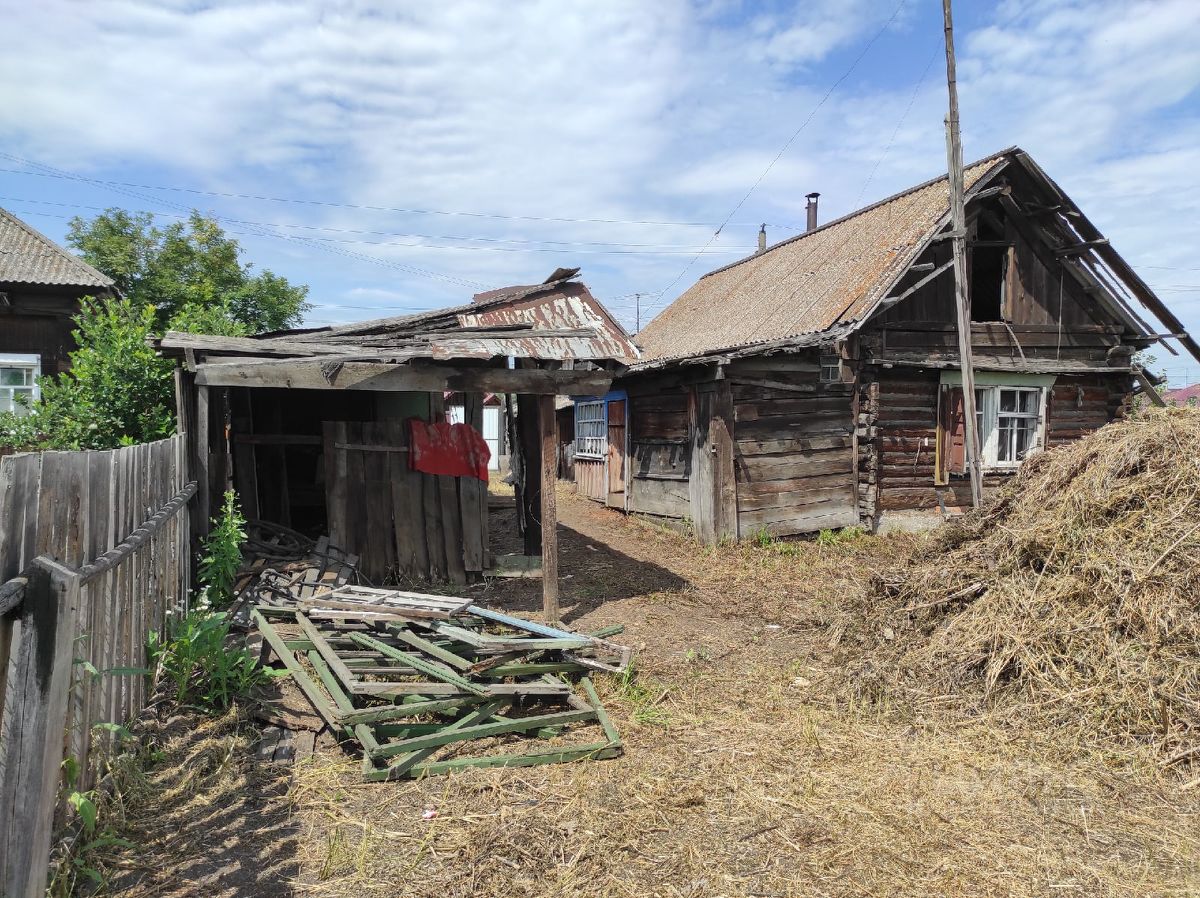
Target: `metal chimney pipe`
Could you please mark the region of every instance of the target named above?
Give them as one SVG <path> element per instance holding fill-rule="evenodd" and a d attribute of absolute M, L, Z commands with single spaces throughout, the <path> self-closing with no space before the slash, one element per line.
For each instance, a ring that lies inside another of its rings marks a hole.
<path fill-rule="evenodd" d="M 806 209 L 807 214 L 806 231 L 811 231 L 817 228 L 818 224 L 818 199 L 820 195 L 818 192 L 813 192 L 806 195 L 807 202 Z"/>
<path fill-rule="evenodd" d="M 757 240 L 757 253 L 761 253 L 765 251 L 767 243 L 765 229 L 765 223 L 761 225 Z"/>

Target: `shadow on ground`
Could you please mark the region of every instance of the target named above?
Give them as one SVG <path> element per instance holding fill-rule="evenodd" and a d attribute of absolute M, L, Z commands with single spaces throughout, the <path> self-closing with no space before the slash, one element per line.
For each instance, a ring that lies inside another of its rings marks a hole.
<path fill-rule="evenodd" d="M 143 767 L 127 774 L 121 799 L 126 821 L 121 833 L 133 846 L 110 860 L 108 873 L 111 894 L 127 896 L 202 896 L 206 898 L 276 898 L 294 895 L 293 884 L 300 872 L 298 829 L 286 800 L 290 778 L 289 767 L 260 764 L 253 758 L 261 724 L 236 713 L 213 719 L 194 712 L 181 712 L 149 726 L 143 736 Z"/>
<path fill-rule="evenodd" d="M 563 622 L 569 623 L 610 603 L 658 592 L 683 590 L 690 586 L 689 581 L 661 565 L 634 557 L 609 542 L 603 541 L 560 522 L 558 529 L 559 548 L 560 602 L 563 612 Z M 540 613 L 542 605 L 542 586 L 540 580 L 496 580 L 482 598 L 488 604 L 514 611 Z M 492 511 L 489 522 L 492 552 L 521 552 L 521 543 L 516 534 L 515 512 L 511 508 Z"/>

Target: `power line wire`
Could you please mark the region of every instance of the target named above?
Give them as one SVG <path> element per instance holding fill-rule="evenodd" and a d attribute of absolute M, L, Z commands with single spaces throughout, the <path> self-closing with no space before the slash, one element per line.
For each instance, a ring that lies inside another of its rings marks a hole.
<path fill-rule="evenodd" d="M 662 289 L 645 311 L 649 314 L 660 305 L 665 294 L 678 283 L 707 249 L 719 236 L 722 231 L 746 202 L 798 137 L 810 123 L 836 90 L 854 71 L 865 56 L 896 19 L 908 0 L 901 0 L 892 14 L 880 29 L 866 44 L 848 68 L 830 87 L 814 107 L 808 116 L 792 134 L 777 154 L 758 177 L 700 251 L 667 286 Z"/>
<path fill-rule="evenodd" d="M 676 227 L 712 227 L 713 222 L 677 221 L 647 219 L 581 218 L 506 214 L 466 210 L 445 210 L 381 206 L 309 199 L 206 190 L 198 188 L 169 185 L 150 185 L 85 177 L 69 172 L 59 170 L 0 150 L 0 156 L 22 165 L 51 168 L 51 171 L 29 171 L 21 169 L 0 168 L 0 173 L 5 173 L 83 181 L 109 188 L 172 191 L 212 197 L 359 210 L 395 214 L 453 216 L 502 220 L 568 223 L 671 226 Z M 800 230 L 792 225 L 772 225 L 777 227 Z M 748 222 L 739 222 L 736 226 L 759 226 Z"/>

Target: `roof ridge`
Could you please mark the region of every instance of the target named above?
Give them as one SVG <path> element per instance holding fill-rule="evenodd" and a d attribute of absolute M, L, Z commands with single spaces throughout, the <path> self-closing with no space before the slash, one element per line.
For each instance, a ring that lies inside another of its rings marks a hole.
<path fill-rule="evenodd" d="M 72 253 L 6 209 L 0 206 L 0 217 L 14 225 L 45 247 L 45 251 L 35 255 L 40 256 L 62 258 L 74 266 L 86 272 L 100 282 L 101 286 L 112 288 L 116 286 L 114 280 L 98 270 L 78 256 Z M 28 253 L 13 253 L 8 250 L 7 255 L 28 256 Z M 97 286 L 94 284 L 83 284 L 80 286 Z"/>
<path fill-rule="evenodd" d="M 817 227 L 785 239 L 762 250 L 701 275 L 700 280 L 736 267 L 748 261 L 758 258 L 779 248 L 799 241 L 805 238 L 843 223 L 916 192 L 948 179 L 948 173 L 917 184 L 839 217 Z M 1012 145 L 1004 149 L 964 165 L 964 170 L 995 161 L 1007 155 L 1023 152 L 1018 145 Z"/>

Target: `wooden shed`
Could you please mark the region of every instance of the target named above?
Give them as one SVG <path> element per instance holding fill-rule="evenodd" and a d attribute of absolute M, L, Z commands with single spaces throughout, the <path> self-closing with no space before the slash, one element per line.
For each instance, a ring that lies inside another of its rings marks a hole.
<path fill-rule="evenodd" d="M 361 572 L 374 583 L 403 578 L 465 582 L 490 569 L 487 483 L 478 477 L 423 473 L 411 460 L 414 421 L 468 424 L 485 441 L 485 397 L 500 397 L 511 422 L 512 464 L 521 501 L 517 503 L 527 554 L 542 554 L 548 589 L 555 588 L 554 492 L 557 458 L 555 396 L 604 393 L 616 371 L 637 352 L 572 271 L 559 270 L 546 283 L 481 294 L 464 306 L 355 324 L 231 338 L 169 333 L 160 342 L 163 352 L 180 358 L 179 405 L 200 476 L 197 525 L 202 531 L 219 494 L 230 484 L 236 488 L 246 515 L 329 536 L 333 544 L 359 555 Z M 462 409 L 447 418 L 447 398 Z"/>
<path fill-rule="evenodd" d="M 638 335 L 644 356 L 613 384 L 628 395 L 627 509 L 692 522 L 702 540 L 745 537 L 764 531 L 782 536 L 856 524 L 874 528 L 971 504 L 963 463 L 962 393 L 956 338 L 947 178 L 924 183 L 760 252 L 702 277 Z M 1132 356 L 1159 340 L 1173 354 L 1172 340 L 1200 359 L 1200 349 L 1180 323 L 1062 190 L 1021 149 L 1009 148 L 966 168 L 971 321 L 985 486 L 992 489 L 1012 474 L 1028 454 L 1078 437 L 1124 414 L 1135 391 L 1149 385 Z"/>

